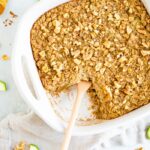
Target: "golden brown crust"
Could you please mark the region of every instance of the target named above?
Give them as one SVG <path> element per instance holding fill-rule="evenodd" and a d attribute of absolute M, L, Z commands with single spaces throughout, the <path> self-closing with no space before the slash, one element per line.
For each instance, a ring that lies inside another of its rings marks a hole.
<path fill-rule="evenodd" d="M 89 94 L 91 98 L 93 113 L 100 119 L 110 119 L 118 117 L 146 104 L 150 102 L 150 18 L 143 5 L 139 0 L 126 0 L 122 1 L 118 0 L 79 0 L 77 1 L 72 1 L 62 5 L 47 12 L 36 21 L 31 31 L 31 43 L 35 60 L 38 68 L 40 77 L 45 88 L 47 90 L 54 95 L 59 93 L 64 90 L 68 89 L 68 87 L 82 80 L 90 80 L 93 85 L 89 91 Z"/>

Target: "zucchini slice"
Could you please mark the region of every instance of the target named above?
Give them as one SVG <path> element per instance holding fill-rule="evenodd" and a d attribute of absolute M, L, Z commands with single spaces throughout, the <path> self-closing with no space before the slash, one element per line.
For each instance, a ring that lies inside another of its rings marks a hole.
<path fill-rule="evenodd" d="M 30 144 L 29 146 L 29 150 L 40 150 L 38 146 L 34 144 Z"/>
<path fill-rule="evenodd" d="M 6 91 L 7 89 L 6 83 L 2 81 L 0 81 L 0 91 Z"/>

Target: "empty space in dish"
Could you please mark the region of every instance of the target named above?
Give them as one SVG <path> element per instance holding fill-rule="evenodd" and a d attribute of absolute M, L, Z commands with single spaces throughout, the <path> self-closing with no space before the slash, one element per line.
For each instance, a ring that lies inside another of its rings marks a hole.
<path fill-rule="evenodd" d="M 58 96 L 51 96 L 47 91 L 47 95 L 50 101 L 51 105 L 53 108 L 55 112 L 62 120 L 67 121 L 69 120 L 71 113 L 74 102 L 76 98 L 77 92 L 75 84 L 74 86 L 70 87 L 68 91 L 67 92 L 63 92 Z M 78 112 L 77 124 L 82 125 L 86 125 L 93 124 L 101 122 L 100 120 L 95 119 L 95 118 L 92 114 L 90 108 L 90 101 L 87 93 L 86 95 L 85 93 L 84 97 L 81 102 L 79 113 Z"/>

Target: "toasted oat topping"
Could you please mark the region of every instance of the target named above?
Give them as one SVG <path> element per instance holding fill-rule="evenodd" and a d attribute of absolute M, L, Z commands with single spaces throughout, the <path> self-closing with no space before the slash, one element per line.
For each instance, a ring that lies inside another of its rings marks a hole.
<path fill-rule="evenodd" d="M 99 119 L 110 119 L 118 117 L 146 104 L 150 102 L 150 17 L 146 11 L 142 3 L 138 0 L 74 0 L 50 10 L 41 16 L 35 23 L 31 31 L 31 44 L 34 56 L 41 80 L 45 89 L 53 95 L 56 95 L 82 80 L 92 81 L 92 86 L 88 92 L 91 100 L 93 114 Z"/>

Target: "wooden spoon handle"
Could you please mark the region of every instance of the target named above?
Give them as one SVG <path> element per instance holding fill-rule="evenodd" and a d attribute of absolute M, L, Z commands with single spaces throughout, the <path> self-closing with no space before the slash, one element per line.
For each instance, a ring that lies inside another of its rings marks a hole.
<path fill-rule="evenodd" d="M 82 98 L 83 95 L 79 93 L 78 92 L 77 97 L 75 101 L 75 105 L 74 103 L 73 108 L 70 120 L 69 121 L 68 127 L 66 128 L 64 141 L 63 142 L 61 150 L 67 150 L 68 149 L 71 137 L 72 134 L 71 134 L 76 120 L 78 113 L 80 105 Z"/>

